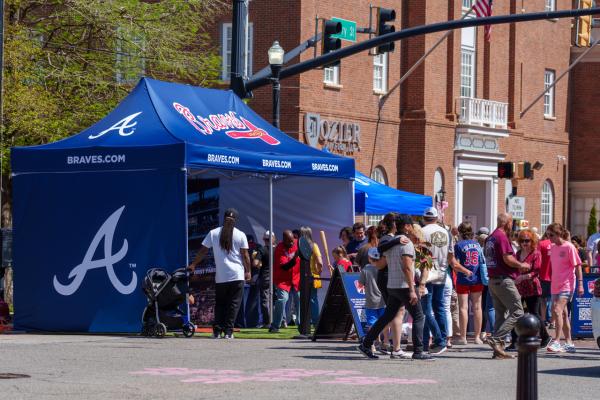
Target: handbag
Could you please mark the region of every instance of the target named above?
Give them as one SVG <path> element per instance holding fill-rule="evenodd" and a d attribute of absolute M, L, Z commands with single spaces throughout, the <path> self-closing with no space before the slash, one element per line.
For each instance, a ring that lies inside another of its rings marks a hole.
<path fill-rule="evenodd" d="M 445 283 L 446 279 L 446 271 L 442 271 L 439 265 L 435 260 L 432 267 L 429 271 L 428 277 L 426 283 L 437 284 L 441 284 Z"/>

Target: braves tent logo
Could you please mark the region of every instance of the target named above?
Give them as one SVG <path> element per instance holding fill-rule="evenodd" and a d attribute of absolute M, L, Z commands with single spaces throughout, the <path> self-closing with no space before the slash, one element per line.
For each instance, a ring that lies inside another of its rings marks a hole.
<path fill-rule="evenodd" d="M 178 103 L 174 102 L 173 106 L 177 112 L 183 116 L 195 129 L 204 135 L 210 135 L 215 131 L 225 131 L 224 133 L 232 139 L 259 139 L 270 145 L 277 145 L 281 142 L 264 130 L 259 128 L 243 117 L 238 117 L 234 111 L 222 114 L 211 114 L 206 118 L 199 116 L 194 116 L 189 108 Z"/>
<path fill-rule="evenodd" d="M 115 274 L 114 265 L 122 260 L 128 252 L 128 241 L 124 239 L 123 244 L 120 250 L 114 254 L 112 251 L 113 239 L 117 224 L 123 211 L 126 206 L 122 206 L 111 215 L 102 225 L 94 237 L 81 263 L 71 270 L 68 277 L 72 281 L 65 285 L 60 282 L 55 274 L 53 282 L 55 290 L 60 294 L 64 296 L 68 296 L 74 294 L 79 288 L 86 276 L 87 272 L 93 269 L 105 268 L 111 283 L 118 292 L 125 295 L 132 293 L 135 289 L 137 284 L 137 275 L 133 271 L 130 284 L 124 285 Z M 104 258 L 92 260 L 103 238 L 104 242 Z"/>

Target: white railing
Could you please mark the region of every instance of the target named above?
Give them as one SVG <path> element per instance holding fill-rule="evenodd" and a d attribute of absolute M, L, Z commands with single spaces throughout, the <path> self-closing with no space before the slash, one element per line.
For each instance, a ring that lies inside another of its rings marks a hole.
<path fill-rule="evenodd" d="M 507 118 L 508 104 L 489 100 L 473 98 L 462 97 L 458 99 L 459 121 L 462 124 L 484 126 L 495 128 L 506 129 L 507 127 Z"/>

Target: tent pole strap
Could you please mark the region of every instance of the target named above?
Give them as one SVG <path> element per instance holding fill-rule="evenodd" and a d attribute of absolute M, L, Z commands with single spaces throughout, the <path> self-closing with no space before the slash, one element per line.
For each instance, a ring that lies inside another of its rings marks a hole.
<path fill-rule="evenodd" d="M 273 275 L 274 249 L 270 241 L 269 261 L 270 275 L 269 298 L 269 324 L 271 325 L 273 322 Z M 273 218 L 273 176 L 269 174 L 269 229 L 271 237 L 269 238 L 271 242 L 274 235 Z"/>

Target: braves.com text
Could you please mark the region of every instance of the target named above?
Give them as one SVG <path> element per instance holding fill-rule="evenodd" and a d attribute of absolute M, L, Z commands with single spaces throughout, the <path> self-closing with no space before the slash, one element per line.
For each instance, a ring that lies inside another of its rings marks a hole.
<path fill-rule="evenodd" d="M 67 164 L 71 165 L 74 164 L 101 164 L 122 163 L 126 163 L 126 157 L 123 153 L 118 155 L 98 155 L 76 156 L 67 156 Z"/>

